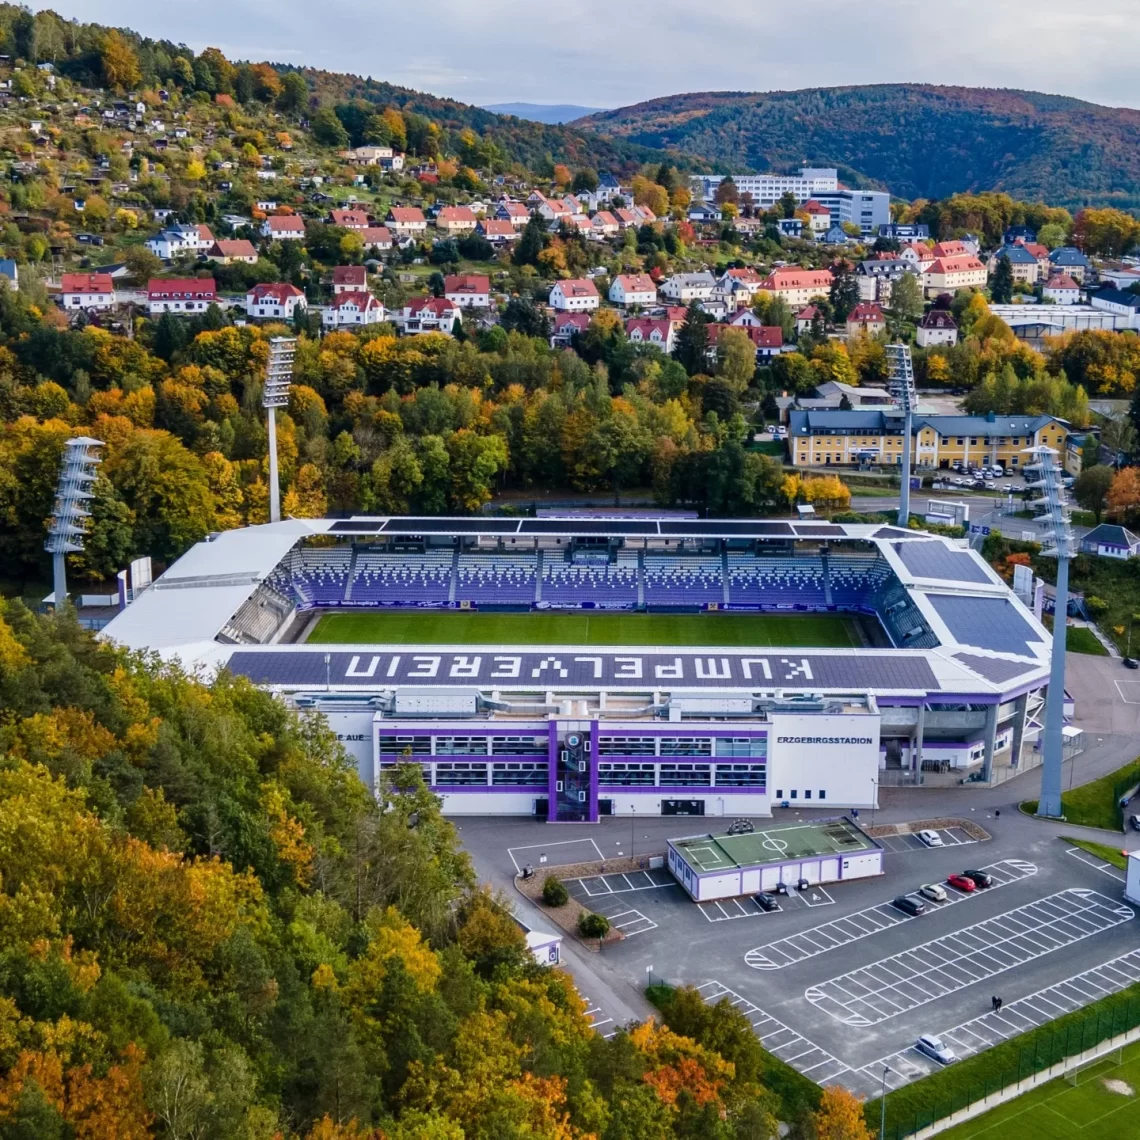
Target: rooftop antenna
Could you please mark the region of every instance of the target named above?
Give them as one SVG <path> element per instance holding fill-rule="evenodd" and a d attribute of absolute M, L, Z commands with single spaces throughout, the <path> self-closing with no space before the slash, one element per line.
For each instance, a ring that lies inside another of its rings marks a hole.
<path fill-rule="evenodd" d="M 1070 526 L 1069 512 L 1056 450 L 1043 446 L 1025 449 L 1033 458 L 1025 472 L 1036 472 L 1037 479 L 1028 486 L 1041 491 L 1041 496 L 1030 503 L 1039 512 L 1038 519 L 1047 525 L 1042 552 L 1042 556 L 1058 558 L 1050 679 L 1047 693 L 1041 790 L 1036 812 L 1037 816 L 1059 818 L 1062 814 L 1061 787 L 1062 781 L 1064 688 L 1069 569 L 1074 552 L 1074 541 Z"/>
<path fill-rule="evenodd" d="M 270 497 L 270 522 L 279 522 L 281 518 L 276 429 L 276 410 L 287 406 L 292 378 L 297 338 L 275 337 L 269 340 L 269 354 L 262 403 L 268 414 L 269 491 Z"/>
<path fill-rule="evenodd" d="M 889 368 L 889 383 L 890 393 L 903 412 L 903 441 L 900 501 L 897 522 L 900 527 L 908 527 L 910 512 L 910 478 L 912 458 L 912 421 L 917 402 L 912 361 L 909 347 L 903 344 L 888 344 L 885 349 Z"/>
<path fill-rule="evenodd" d="M 53 556 L 53 596 L 55 608 L 59 610 L 67 600 L 66 572 L 66 554 L 83 551 L 86 534 L 86 520 L 91 516 L 85 504 L 94 497 L 91 488 L 96 479 L 96 466 L 103 460 L 94 452 L 104 446 L 102 441 L 88 437 L 76 437 L 65 442 L 52 518 L 48 528 L 45 550 Z"/>

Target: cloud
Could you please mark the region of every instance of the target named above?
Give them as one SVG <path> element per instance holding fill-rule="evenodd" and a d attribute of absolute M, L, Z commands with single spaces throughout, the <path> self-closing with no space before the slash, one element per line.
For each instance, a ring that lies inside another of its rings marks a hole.
<path fill-rule="evenodd" d="M 690 0 L 640 0 L 600 8 L 560 5 L 535 8 L 528 0 L 488 0 L 477 6 L 462 0 L 438 0 L 429 7 L 383 0 L 372 7 L 353 0 L 326 0 L 318 6 L 296 0 L 261 6 L 246 0 L 199 0 L 193 5 L 155 5 L 149 0 L 59 0 L 51 6 L 65 16 L 134 28 L 144 34 L 186 43 L 197 50 L 213 43 L 235 58 L 269 59 L 367 75 L 476 103 L 523 101 L 617 106 L 689 90 L 762 90 L 901 81 L 1041 89 L 1116 105 L 1140 106 L 1130 62 L 1140 49 L 1140 20 L 1135 19 L 1135 0 L 1100 0 L 1093 6 L 1074 5 L 1071 0 L 1039 0 L 1032 6 L 981 0 L 945 0 L 934 9 L 918 0 L 816 0 L 802 7 L 764 0 L 722 0 L 718 5 L 695 7 Z"/>

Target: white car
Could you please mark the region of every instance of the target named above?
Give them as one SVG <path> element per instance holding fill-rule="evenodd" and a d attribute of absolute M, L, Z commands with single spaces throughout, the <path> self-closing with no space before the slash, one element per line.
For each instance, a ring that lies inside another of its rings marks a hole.
<path fill-rule="evenodd" d="M 776 425 L 765 425 L 764 430 L 768 435 L 773 436 L 775 435 L 777 430 Z"/>
<path fill-rule="evenodd" d="M 947 893 L 941 885 L 937 884 L 926 884 L 921 887 L 918 893 L 927 899 L 938 902 L 943 902 L 947 901 Z"/>
<path fill-rule="evenodd" d="M 777 438 L 786 438 L 788 433 L 786 426 L 781 425 L 776 428 L 776 434 L 775 432 Z"/>
<path fill-rule="evenodd" d="M 944 846 L 942 838 L 936 830 L 928 829 L 924 829 L 917 833 L 918 837 L 922 843 L 931 848 L 940 848 Z"/>
<path fill-rule="evenodd" d="M 939 1037 L 932 1035 L 923 1035 L 918 1038 L 915 1047 L 919 1052 L 943 1065 L 949 1064 L 957 1060 L 956 1054 L 942 1042 Z"/>

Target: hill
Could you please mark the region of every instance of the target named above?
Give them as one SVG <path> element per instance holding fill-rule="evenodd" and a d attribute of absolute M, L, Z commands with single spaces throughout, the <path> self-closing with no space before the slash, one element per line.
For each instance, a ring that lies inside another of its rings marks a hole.
<path fill-rule="evenodd" d="M 882 185 L 904 198 L 937 198 L 964 191 L 1003 190 L 1015 197 L 1061 205 L 1110 204 L 1126 208 L 1140 206 L 1140 110 L 1106 107 L 1067 97 L 1025 91 L 905 84 L 888 84 L 762 93 L 717 92 L 676 95 L 589 116 L 573 125 L 642 145 L 685 152 L 738 169 L 785 170 L 804 163 L 836 166 L 847 181 L 861 185 Z"/>
<path fill-rule="evenodd" d="M 519 102 L 488 105 L 485 109 L 497 114 L 514 116 L 522 119 L 549 124 L 564 124 L 589 115 L 602 112 L 602 108 L 563 104 L 554 105 Z"/>

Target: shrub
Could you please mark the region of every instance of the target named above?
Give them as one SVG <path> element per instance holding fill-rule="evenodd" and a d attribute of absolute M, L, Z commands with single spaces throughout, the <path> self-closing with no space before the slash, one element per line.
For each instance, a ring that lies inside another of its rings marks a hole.
<path fill-rule="evenodd" d="M 1093 614 L 1098 616 L 1106 612 L 1109 608 L 1109 604 L 1104 600 L 1094 595 L 1090 595 L 1085 598 L 1087 609 Z"/>
<path fill-rule="evenodd" d="M 594 913 L 585 913 L 579 918 L 578 927 L 580 935 L 587 938 L 604 938 L 610 928 L 609 920 L 605 916 Z"/>
<path fill-rule="evenodd" d="M 569 897 L 567 889 L 561 881 L 554 876 L 548 876 L 544 881 L 542 893 L 542 899 L 545 904 L 552 907 L 561 907 L 567 902 Z"/>

